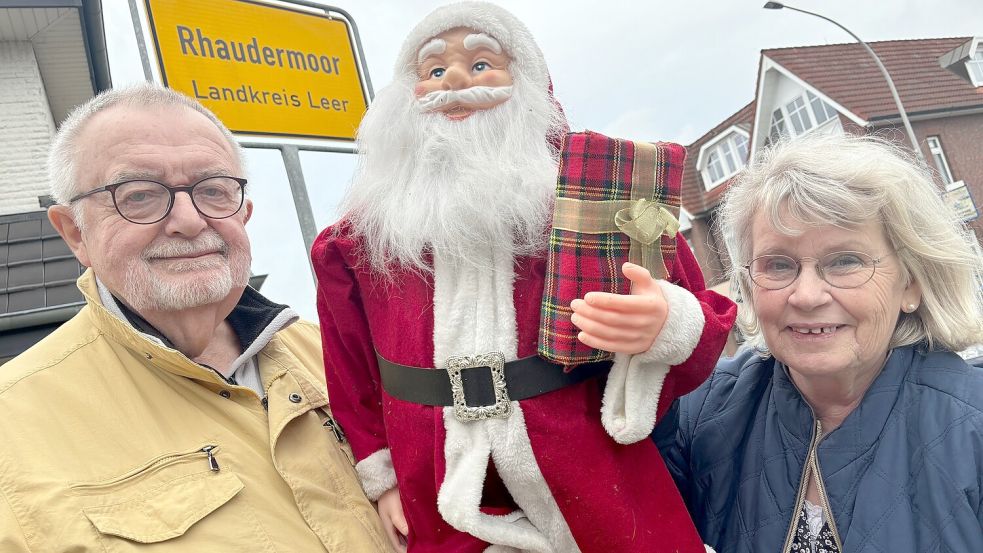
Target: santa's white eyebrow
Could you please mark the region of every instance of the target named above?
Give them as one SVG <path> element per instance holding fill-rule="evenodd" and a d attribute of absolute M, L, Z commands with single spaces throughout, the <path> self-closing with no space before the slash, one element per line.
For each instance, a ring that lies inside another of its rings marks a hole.
<path fill-rule="evenodd" d="M 502 48 L 498 40 L 484 33 L 468 34 L 463 40 L 463 44 L 467 50 L 474 50 L 480 47 L 485 47 L 497 55 L 502 54 Z"/>
<path fill-rule="evenodd" d="M 446 51 L 446 41 L 440 38 L 434 38 L 421 47 L 418 54 L 417 62 L 422 64 L 423 61 L 429 56 L 441 54 Z"/>

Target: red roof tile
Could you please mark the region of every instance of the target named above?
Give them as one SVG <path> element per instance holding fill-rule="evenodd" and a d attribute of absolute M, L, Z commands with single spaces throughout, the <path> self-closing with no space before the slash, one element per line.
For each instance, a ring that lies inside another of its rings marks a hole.
<path fill-rule="evenodd" d="M 859 43 L 798 47 L 762 50 L 762 54 L 784 67 L 858 116 L 868 121 L 896 117 L 898 112 L 888 86 L 873 59 Z M 983 87 L 975 87 L 939 65 L 939 58 L 944 54 L 970 40 L 970 37 L 933 39 L 883 41 L 869 43 L 890 73 L 906 111 L 910 115 L 983 105 Z"/>

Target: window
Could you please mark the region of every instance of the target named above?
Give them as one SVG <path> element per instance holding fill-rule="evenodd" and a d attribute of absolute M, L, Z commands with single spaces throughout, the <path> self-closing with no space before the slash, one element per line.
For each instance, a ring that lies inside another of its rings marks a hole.
<path fill-rule="evenodd" d="M 932 157 L 938 170 L 939 175 L 945 185 L 951 184 L 954 180 L 949 167 L 938 136 L 931 136 L 927 138 L 927 143 Z"/>
<path fill-rule="evenodd" d="M 825 102 L 808 90 L 807 95 L 818 126 L 820 125 L 833 118 L 836 114 L 835 110 Z"/>
<path fill-rule="evenodd" d="M 806 91 L 805 95 L 797 96 L 783 106 L 775 109 L 772 115 L 769 134 L 766 144 L 772 144 L 784 137 L 802 135 L 834 118 L 837 113 L 832 107 L 810 91 Z"/>
<path fill-rule="evenodd" d="M 706 189 L 709 190 L 732 176 L 745 166 L 748 155 L 748 137 L 739 129 L 724 133 L 722 138 L 708 146 L 704 146 L 705 150 L 701 151 L 701 156 L 705 155 L 705 165 L 701 169 Z"/>
<path fill-rule="evenodd" d="M 769 132 L 768 143 L 774 143 L 779 141 L 783 137 L 788 135 L 782 111 L 780 108 L 773 111 Z"/>
<path fill-rule="evenodd" d="M 719 153 L 715 150 L 712 150 L 708 156 L 707 169 L 711 182 L 715 183 L 723 178 L 725 174 L 723 170 Z"/>
<path fill-rule="evenodd" d="M 734 142 L 738 150 L 739 158 L 746 161 L 748 158 L 748 138 L 740 134 L 736 134 L 734 138 Z"/>
<path fill-rule="evenodd" d="M 977 45 L 975 53 L 971 59 L 966 62 L 967 69 L 970 75 L 972 82 L 975 86 L 983 86 L 983 42 L 982 44 Z"/>
<path fill-rule="evenodd" d="M 808 113 L 804 99 L 800 96 L 795 98 L 785 106 L 790 121 L 794 130 L 794 135 L 801 135 L 807 130 L 813 127 L 811 119 Z"/>

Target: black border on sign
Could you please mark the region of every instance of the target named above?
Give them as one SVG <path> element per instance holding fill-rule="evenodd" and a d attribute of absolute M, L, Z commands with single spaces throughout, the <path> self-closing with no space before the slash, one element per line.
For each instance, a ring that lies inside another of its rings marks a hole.
<path fill-rule="evenodd" d="M 272 9 L 276 9 L 334 21 L 342 21 L 346 28 L 348 40 L 353 56 L 355 68 L 359 77 L 360 91 L 367 109 L 370 103 L 365 91 L 366 75 L 364 75 L 362 66 L 364 62 L 357 54 L 361 50 L 356 48 L 353 38 L 352 24 L 347 13 L 328 6 L 317 6 L 317 9 L 334 10 L 343 17 L 334 17 L 267 3 L 251 0 L 231 0 L 233 1 Z M 170 88 L 164 67 L 151 4 L 152 0 L 144 0 L 155 50 L 155 55 L 163 86 Z M 354 142 L 354 138 L 323 135 L 314 135 L 291 133 L 278 133 L 235 129 L 229 128 L 230 132 L 258 136 L 300 138 L 327 139 Z"/>

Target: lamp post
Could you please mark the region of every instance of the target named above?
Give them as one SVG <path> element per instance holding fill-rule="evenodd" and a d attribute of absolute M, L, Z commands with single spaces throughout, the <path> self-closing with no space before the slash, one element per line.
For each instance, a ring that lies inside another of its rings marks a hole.
<path fill-rule="evenodd" d="M 879 58 L 869 45 L 848 29 L 834 20 L 819 14 L 800 9 L 777 2 L 768 1 L 763 7 L 766 9 L 778 10 L 783 8 L 803 13 L 817 17 L 832 23 L 846 32 L 862 45 L 874 60 L 884 77 L 889 87 L 899 112 L 900 117 L 906 130 L 914 151 L 918 159 L 924 164 L 925 160 L 895 86 L 887 70 Z"/>

